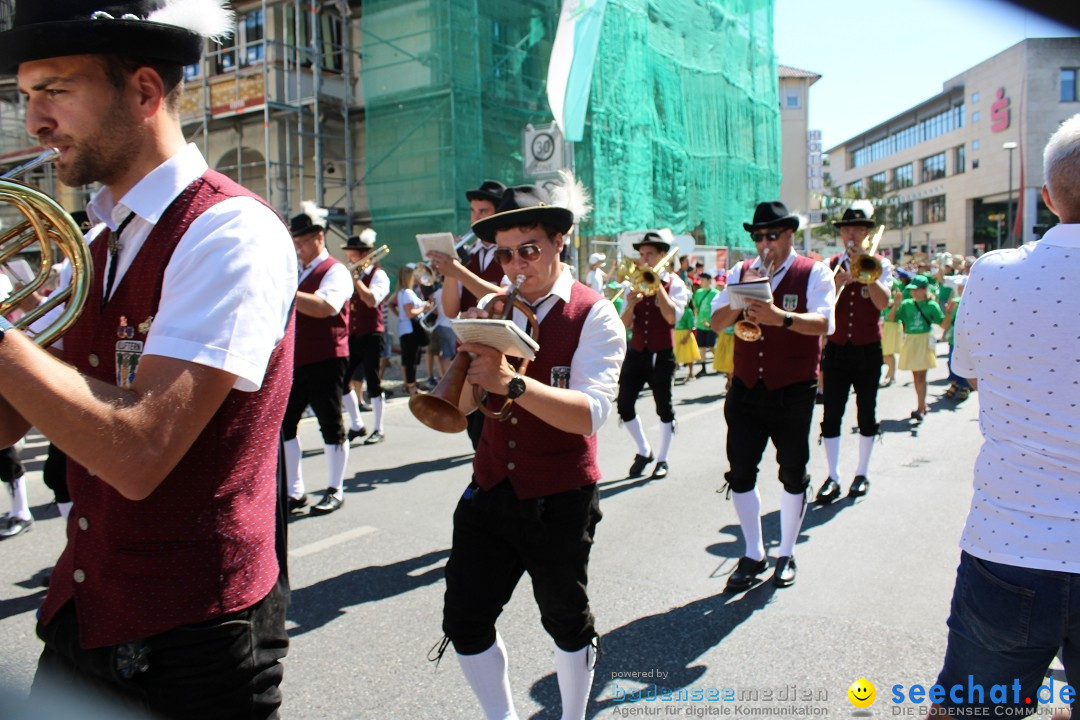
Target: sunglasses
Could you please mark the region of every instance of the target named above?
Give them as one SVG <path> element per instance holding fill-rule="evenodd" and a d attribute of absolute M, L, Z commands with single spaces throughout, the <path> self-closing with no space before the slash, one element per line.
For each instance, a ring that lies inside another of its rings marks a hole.
<path fill-rule="evenodd" d="M 766 232 L 750 233 L 751 237 L 755 243 L 766 241 L 776 241 L 784 231 L 774 231 L 772 232 Z"/>
<path fill-rule="evenodd" d="M 509 264 L 513 259 L 516 251 L 517 256 L 526 262 L 532 262 L 538 259 L 541 254 L 541 247 L 535 243 L 526 243 L 514 248 L 498 247 L 493 251 L 493 256 L 496 261 L 503 265 Z"/>

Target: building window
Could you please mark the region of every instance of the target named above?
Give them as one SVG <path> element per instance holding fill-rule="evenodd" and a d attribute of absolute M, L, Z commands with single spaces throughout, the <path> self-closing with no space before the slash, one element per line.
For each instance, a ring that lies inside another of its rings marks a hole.
<path fill-rule="evenodd" d="M 198 62 L 184 67 L 184 75 L 185 81 L 191 81 L 201 77 L 201 63 Z"/>
<path fill-rule="evenodd" d="M 980 145 L 980 141 L 977 139 L 973 139 L 971 145 L 972 143 L 972 147 L 973 151 L 975 151 L 979 150 Z"/>
<path fill-rule="evenodd" d="M 972 123 L 976 123 L 979 121 L 980 117 L 980 112 L 978 111 L 973 111 L 972 114 Z"/>
<path fill-rule="evenodd" d="M 897 224 L 901 226 L 909 226 L 914 224 L 914 215 L 913 202 L 909 201 L 909 202 L 902 203 L 897 206 Z"/>
<path fill-rule="evenodd" d="M 883 171 L 870 177 L 867 190 L 869 197 L 876 198 L 881 197 L 886 191 L 886 172 Z"/>
<path fill-rule="evenodd" d="M 1060 102 L 1073 102 L 1077 101 L 1077 68 L 1067 68 L 1060 71 Z"/>
<path fill-rule="evenodd" d="M 797 109 L 801 107 L 801 94 L 798 89 L 786 89 L 784 93 L 784 109 Z"/>
<path fill-rule="evenodd" d="M 961 145 L 955 148 L 955 165 L 954 174 L 963 174 L 966 170 L 966 149 L 964 145 Z"/>
<path fill-rule="evenodd" d="M 973 159 L 972 164 L 972 169 L 974 170 L 979 168 L 979 159 L 975 158 L 977 159 Z"/>
<path fill-rule="evenodd" d="M 903 166 L 897 167 L 894 171 L 894 189 L 901 189 L 911 187 L 914 183 L 914 179 L 913 164 L 910 163 Z"/>
<path fill-rule="evenodd" d="M 339 72 L 343 69 L 342 41 L 343 37 L 342 17 L 327 12 L 318 15 L 320 48 L 312 48 L 313 36 L 310 13 L 303 11 L 299 26 L 299 38 L 296 38 L 297 23 L 293 7 L 289 6 L 286 10 L 286 44 L 298 46 L 307 52 L 301 54 L 301 66 L 310 68 L 313 63 L 313 53 L 318 49 L 320 65 L 324 71 Z"/>
<path fill-rule="evenodd" d="M 237 66 L 246 67 L 264 62 L 265 53 L 264 42 L 265 34 L 263 10 L 259 9 L 240 15 L 237 20 L 237 28 L 235 33 L 222 41 L 221 47 L 212 53 L 215 75 L 235 71 Z"/>
<path fill-rule="evenodd" d="M 922 220 L 923 224 L 942 222 L 946 220 L 945 205 L 945 195 L 940 195 L 925 199 L 923 202 L 923 216 Z"/>
<path fill-rule="evenodd" d="M 980 93 L 977 91 L 972 94 L 971 102 L 974 104 L 978 103 L 980 98 Z"/>
<path fill-rule="evenodd" d="M 862 179 L 858 180 L 854 181 L 848 186 L 848 188 L 852 194 L 853 193 L 856 197 L 860 198 L 864 197 L 863 190 L 864 183 Z"/>
<path fill-rule="evenodd" d="M 921 163 L 921 169 L 920 182 L 924 183 L 945 177 L 946 173 L 946 153 L 943 152 L 923 159 Z"/>
<path fill-rule="evenodd" d="M 923 119 L 915 124 L 888 134 L 852 151 L 853 167 L 859 167 L 879 160 L 887 156 L 963 127 L 966 106 L 961 104 Z"/>

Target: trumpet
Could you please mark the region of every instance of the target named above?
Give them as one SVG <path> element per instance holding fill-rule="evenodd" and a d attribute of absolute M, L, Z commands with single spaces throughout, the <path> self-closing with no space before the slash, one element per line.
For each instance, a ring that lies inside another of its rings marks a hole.
<path fill-rule="evenodd" d="M 426 332 L 430 333 L 434 331 L 438 319 L 439 307 L 436 303 L 418 317 L 418 321 L 421 326 Z"/>
<path fill-rule="evenodd" d="M 426 263 L 420 262 L 415 264 L 413 272 L 415 281 L 426 287 L 430 287 L 434 285 L 437 279 L 437 275 Z"/>
<path fill-rule="evenodd" d="M 50 269 L 59 263 L 53 245 L 70 262 L 73 276 L 68 287 L 49 296 L 47 300 L 20 318 L 14 325 L 24 330 L 37 320 L 64 302 L 65 307 L 55 321 L 35 335 L 34 342 L 43 348 L 57 339 L 73 325 L 81 313 L 89 293 L 92 276 L 92 260 L 82 232 L 68 213 L 51 198 L 33 186 L 11 179 L 45 163 L 54 161 L 61 153 L 52 147 L 32 160 L 0 176 L 0 202 L 10 202 L 26 219 L 0 235 L 0 265 L 36 242 L 40 245 L 40 262 L 36 276 L 0 303 L 0 315 L 7 315 L 47 282 Z"/>
<path fill-rule="evenodd" d="M 384 244 L 371 252 L 360 260 L 347 266 L 351 274 L 358 275 L 365 273 L 372 265 L 390 253 L 389 247 Z"/>
<path fill-rule="evenodd" d="M 667 254 L 651 268 L 641 268 L 630 258 L 625 259 L 618 265 L 617 278 L 620 283 L 629 282 L 631 291 L 637 291 L 648 297 L 654 296 L 661 285 L 660 274 L 674 259 L 679 252 L 679 247 L 672 247 Z M 611 299 L 612 303 L 621 297 L 626 287 L 619 290 Z"/>
<path fill-rule="evenodd" d="M 735 323 L 734 328 L 734 334 L 740 339 L 747 342 L 755 342 L 763 339 L 763 330 L 759 324 L 747 318 L 746 318 L 744 309 L 742 318 Z M 770 260 L 766 276 L 770 281 L 775 271 L 775 266 Z"/>
<path fill-rule="evenodd" d="M 851 262 L 851 275 L 857 283 L 865 285 L 873 284 L 880 278 L 883 269 L 881 261 L 876 256 L 876 252 L 886 226 L 880 225 L 872 240 L 867 239 L 863 240 L 863 250 L 869 245 L 869 249 L 854 258 Z"/>

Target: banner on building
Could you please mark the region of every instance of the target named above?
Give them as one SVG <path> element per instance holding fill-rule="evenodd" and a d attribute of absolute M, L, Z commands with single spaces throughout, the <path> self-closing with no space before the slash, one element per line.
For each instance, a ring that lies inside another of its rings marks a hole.
<path fill-rule="evenodd" d="M 563 0 L 558 27 L 552 49 L 547 78 L 547 95 L 553 116 L 568 141 L 577 142 L 583 140 L 583 131 L 594 65 L 596 58 L 604 12 L 608 0 Z"/>

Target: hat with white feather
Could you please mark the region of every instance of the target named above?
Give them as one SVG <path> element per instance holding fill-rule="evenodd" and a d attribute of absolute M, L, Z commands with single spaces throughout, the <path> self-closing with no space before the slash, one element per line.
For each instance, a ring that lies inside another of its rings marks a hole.
<path fill-rule="evenodd" d="M 867 200 L 856 200 L 852 204 L 844 213 L 840 220 L 833 221 L 833 225 L 837 227 L 850 226 L 860 226 L 869 228 L 874 227 L 877 223 L 872 219 L 874 212 L 874 206 Z"/>
<path fill-rule="evenodd" d="M 503 194 L 494 214 L 477 221 L 471 226 L 475 235 L 486 242 L 493 242 L 497 231 L 511 228 L 544 224 L 565 235 L 592 210 L 591 200 L 587 190 L 571 171 L 564 169 L 559 171 L 559 179 L 550 184 L 550 193 L 547 187 L 539 185 L 525 185 L 507 188 Z"/>
<path fill-rule="evenodd" d="M 301 201 L 301 212 L 290 219 L 290 232 L 293 237 L 304 235 L 318 231 L 325 231 L 327 227 L 329 214 L 327 209 L 318 207 L 313 201 Z"/>
<path fill-rule="evenodd" d="M 181 65 L 196 63 L 201 56 L 205 39 L 217 41 L 232 33 L 234 21 L 233 14 L 226 0 L 137 0 L 125 2 L 114 0 L 17 0 L 11 29 L 0 33 L 0 72 L 10 74 L 23 62 L 73 55 L 109 53 Z"/>

